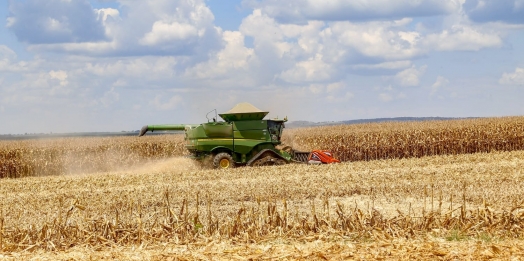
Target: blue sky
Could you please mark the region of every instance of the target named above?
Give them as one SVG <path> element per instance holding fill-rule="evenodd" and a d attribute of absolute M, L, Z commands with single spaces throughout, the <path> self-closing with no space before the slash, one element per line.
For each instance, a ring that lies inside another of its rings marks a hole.
<path fill-rule="evenodd" d="M 0 3 L 0 89 L 0 134 L 132 130 L 147 124 L 204 122 L 206 113 L 214 109 L 223 112 L 241 102 L 249 102 L 261 109 L 270 111 L 270 117 L 287 117 L 291 120 L 332 121 L 368 118 L 414 116 L 479 117 L 524 115 L 524 0 L 370 0 L 366 1 L 334 0 L 240 0 L 236 1 L 200 0 L 113 1 L 109 0 L 30 0 L 18 1 L 11 0 Z"/>

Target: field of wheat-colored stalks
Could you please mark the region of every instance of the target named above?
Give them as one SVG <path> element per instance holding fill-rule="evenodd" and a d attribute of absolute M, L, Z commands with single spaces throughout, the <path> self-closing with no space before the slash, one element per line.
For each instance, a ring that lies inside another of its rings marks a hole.
<path fill-rule="evenodd" d="M 329 149 L 346 162 L 329 165 L 312 165 L 294 164 L 270 167 L 243 167 L 224 171 L 211 169 L 184 157 L 183 135 L 103 138 L 71 138 L 0 142 L 1 177 L 0 182 L 0 259 L 15 260 L 187 260 L 275 259 L 286 260 L 378 260 L 435 259 L 450 260 L 523 259 L 524 255 L 524 158 L 522 135 L 523 117 L 414 123 L 386 123 L 285 130 L 284 142 L 302 150 Z"/>
<path fill-rule="evenodd" d="M 284 137 L 284 142 L 297 149 L 309 151 L 315 149 L 324 149 L 331 150 L 343 161 L 352 161 L 385 159 L 419 157 L 437 155 L 449 155 L 496 151 L 505 151 L 524 150 L 524 117 L 504 117 L 500 118 L 486 118 L 439 121 L 407 122 L 392 122 L 329 126 L 286 130 Z"/>
<path fill-rule="evenodd" d="M 451 259 L 524 258 L 524 213 L 523 209 L 524 151 L 515 151 L 358 162 L 316 166 L 294 164 L 275 167 L 239 168 L 226 171 L 201 168 L 189 159 L 179 158 L 150 162 L 140 168 L 86 175 L 51 176 L 0 180 L 0 257 L 19 259 L 41 257 L 52 259 L 69 259 L 76 255 L 82 259 L 129 259 L 135 256 L 149 260 L 206 259 L 336 259 Z"/>
<path fill-rule="evenodd" d="M 442 121 L 376 123 L 319 127 L 296 129 L 286 129 L 282 140 L 284 144 L 299 150 L 325 149 L 332 151 L 341 161 L 352 161 L 406 158 L 439 155 L 451 155 L 483 152 L 524 150 L 524 117 L 505 117 L 501 118 L 490 118 Z M 37 140 L 9 141 L 0 141 L 0 178 L 73 174 L 113 170 L 120 165 L 126 167 L 143 164 L 147 161 L 185 155 L 183 135 L 159 135 L 140 137 L 72 138 L 53 138 Z"/>
<path fill-rule="evenodd" d="M 0 178 L 13 178 L 33 176 L 43 176 L 98 172 L 133 166 L 145 163 L 149 160 L 179 156 L 186 154 L 182 135 L 158 135 L 141 138 L 135 137 L 82 137 L 37 139 L 16 141 L 6 140 L 0 142 Z"/>

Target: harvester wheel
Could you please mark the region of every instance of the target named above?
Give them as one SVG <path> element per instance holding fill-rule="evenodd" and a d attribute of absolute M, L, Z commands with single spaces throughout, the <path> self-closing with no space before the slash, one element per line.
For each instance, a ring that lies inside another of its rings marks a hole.
<path fill-rule="evenodd" d="M 219 153 L 214 157 L 213 161 L 213 165 L 215 168 L 222 169 L 233 168 L 235 167 L 235 163 L 232 157 L 228 153 L 224 152 L 221 152 L 223 153 Z"/>

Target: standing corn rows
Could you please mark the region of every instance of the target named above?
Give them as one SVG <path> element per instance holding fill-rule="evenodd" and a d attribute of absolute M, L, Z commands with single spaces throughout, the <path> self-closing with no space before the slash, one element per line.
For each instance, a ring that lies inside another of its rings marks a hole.
<path fill-rule="evenodd" d="M 508 117 L 504 118 L 477 119 L 429 122 L 379 123 L 350 125 L 330 126 L 291 130 L 285 137 L 284 141 L 302 150 L 324 149 L 331 150 L 341 161 L 352 161 L 416 157 L 498 151 L 524 150 L 524 117 Z"/>
<path fill-rule="evenodd" d="M 147 160 L 184 155 L 185 151 L 182 135 L 161 135 L 159 136 L 150 136 L 146 138 L 127 137 L 95 138 L 67 138 L 40 140 L 10 141 L 0 142 L 0 178 L 10 178 L 46 175 L 57 175 L 82 172 L 83 173 L 107 171 L 119 166 L 130 166 L 141 163 Z"/>

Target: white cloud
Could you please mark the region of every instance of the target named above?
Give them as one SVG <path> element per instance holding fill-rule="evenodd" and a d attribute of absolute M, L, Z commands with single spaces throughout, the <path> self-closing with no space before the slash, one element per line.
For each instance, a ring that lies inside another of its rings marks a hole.
<path fill-rule="evenodd" d="M 0 61 L 10 62 L 15 60 L 17 56 L 15 52 L 8 47 L 4 45 L 0 45 Z"/>
<path fill-rule="evenodd" d="M 382 102 L 387 102 L 393 100 L 393 96 L 391 94 L 385 93 L 380 93 L 379 96 L 379 100 L 384 101 Z"/>
<path fill-rule="evenodd" d="M 441 51 L 456 51 L 460 50 L 469 51 L 477 51 L 483 48 L 494 47 L 498 47 L 502 45 L 502 39 L 496 33 L 482 32 L 478 29 L 467 26 L 455 25 L 449 30 L 445 30 L 440 33 L 428 35 L 424 40 L 424 44 L 430 48 Z"/>
<path fill-rule="evenodd" d="M 114 85 L 110 90 L 104 93 L 103 97 L 100 98 L 100 103 L 106 107 L 109 107 L 110 105 L 115 103 L 119 101 L 120 97 L 120 94 L 116 91 Z"/>
<path fill-rule="evenodd" d="M 326 90 L 328 93 L 332 93 L 342 89 L 346 86 L 344 86 L 344 83 L 340 82 L 336 82 L 327 85 Z"/>
<path fill-rule="evenodd" d="M 49 15 L 55 12 L 44 8 L 38 15 L 56 20 L 56 23 L 51 23 L 54 27 L 63 29 L 60 34 L 53 33 L 49 30 L 41 30 L 30 36 L 28 49 L 34 52 L 58 52 L 94 56 L 175 55 L 182 55 L 188 57 L 193 57 L 197 60 L 207 57 L 208 53 L 221 47 L 221 30 L 213 25 L 214 16 L 203 0 L 182 0 L 175 3 L 169 0 L 143 1 L 133 1 L 119 0 L 121 10 L 126 10 L 122 15 L 119 10 L 111 8 L 93 9 L 89 4 L 85 5 L 86 0 L 82 0 L 80 5 L 83 13 L 91 13 L 97 26 L 97 33 L 104 35 L 98 38 L 83 36 L 77 36 L 76 28 L 67 23 L 68 19 Z M 56 0 L 51 0 L 57 9 L 69 6 Z M 11 30 L 19 30 L 19 38 L 26 35 L 22 28 L 13 26 Z M 25 17 L 23 14 L 29 6 L 20 5 L 24 7 L 20 12 L 20 17 Z M 34 5 L 39 5 L 37 0 L 29 0 Z M 18 16 L 14 15 L 14 20 L 18 21 Z"/>
<path fill-rule="evenodd" d="M 19 40 L 31 44 L 41 44 L 79 42 L 94 42 L 106 40 L 104 28 L 101 21 L 97 20 L 97 15 L 87 0 L 70 1 L 52 0 L 41 1 L 35 0 L 30 0 L 26 1 L 17 1 L 10 4 L 10 13 L 8 18 L 7 27 L 12 30 Z"/>
<path fill-rule="evenodd" d="M 98 15 L 98 20 L 101 20 L 105 26 L 108 18 L 110 17 L 114 19 L 121 20 L 120 13 L 121 12 L 117 9 L 111 8 L 103 8 L 99 9 L 95 9 L 95 11 Z"/>
<path fill-rule="evenodd" d="M 306 82 L 314 82 L 318 81 L 323 82 L 331 79 L 330 75 L 331 66 L 324 62 L 321 55 L 317 55 L 312 59 L 296 63 L 294 67 L 281 73 L 279 77 L 285 81 L 293 83 Z"/>
<path fill-rule="evenodd" d="M 524 24 L 524 0 L 468 0 L 464 6 L 465 13 L 467 14 L 469 18 L 476 22 L 486 22 L 499 21 L 507 23 Z"/>
<path fill-rule="evenodd" d="M 186 23 L 182 23 L 174 22 L 169 24 L 162 21 L 158 21 L 153 24 L 151 32 L 147 33 L 143 38 L 139 40 L 139 43 L 145 45 L 153 46 L 180 40 L 184 40 L 190 38 L 203 35 L 203 32 L 199 32 L 197 28 L 191 25 Z"/>
<path fill-rule="evenodd" d="M 430 94 L 433 95 L 441 88 L 449 84 L 449 80 L 444 77 L 440 76 L 438 76 L 436 82 L 431 86 L 431 90 Z"/>
<path fill-rule="evenodd" d="M 133 57 L 126 59 L 121 59 L 115 60 L 111 59 L 105 60 L 101 60 L 93 59 L 81 65 L 80 69 L 83 73 L 87 73 L 95 75 L 99 77 L 106 77 L 110 78 L 117 77 L 124 77 L 127 79 L 133 79 L 136 83 L 136 79 L 149 80 L 169 80 L 176 74 L 177 58 L 169 56 L 161 57 L 153 57 Z M 147 75 L 147 79 L 143 78 Z"/>
<path fill-rule="evenodd" d="M 174 95 L 167 99 L 164 99 L 161 95 L 157 95 L 151 103 L 156 109 L 161 110 L 172 110 L 178 107 L 182 104 L 183 98 L 179 95 Z"/>
<path fill-rule="evenodd" d="M 388 21 L 361 23 L 339 22 L 333 23 L 325 32 L 331 32 L 332 37 L 343 46 L 352 48 L 366 56 L 371 57 L 379 57 L 388 60 L 402 60 L 409 59 L 421 54 L 422 50 L 418 46 L 420 35 L 416 32 L 410 31 L 406 31 L 403 27 L 411 22 L 411 19 L 404 19 L 396 21 Z"/>
<path fill-rule="evenodd" d="M 68 76 L 66 71 L 61 70 L 59 71 L 50 71 L 49 74 L 51 78 L 51 79 L 55 79 L 59 80 L 61 86 L 64 86 L 68 84 L 67 78 Z"/>
<path fill-rule="evenodd" d="M 411 66 L 411 61 L 407 60 L 402 61 L 386 62 L 375 64 L 358 64 L 353 66 L 353 68 L 358 69 L 386 69 L 393 70 L 404 69 Z"/>
<path fill-rule="evenodd" d="M 398 83 L 402 86 L 418 86 L 420 81 L 420 77 L 425 73 L 427 66 L 424 65 L 419 68 L 417 68 L 413 66 L 398 73 L 395 77 Z"/>
<path fill-rule="evenodd" d="M 334 21 L 347 20 L 358 21 L 389 18 L 399 18 L 413 16 L 423 16 L 444 15 L 459 10 L 461 5 L 461 0 L 431 0 L 421 1 L 399 0 L 395 1 L 381 0 L 362 1 L 340 0 L 331 1 L 313 0 L 287 0 L 285 4 L 278 0 L 264 0 L 255 2 L 245 2 L 263 10 L 264 12 L 280 21 L 287 22 L 299 22 L 307 20 L 329 20 Z"/>
<path fill-rule="evenodd" d="M 346 92 L 341 94 L 335 95 L 329 95 L 325 98 L 329 101 L 332 102 L 337 102 L 335 103 L 342 102 L 346 102 L 354 98 L 354 94 L 350 92 Z"/>
<path fill-rule="evenodd" d="M 502 77 L 499 79 L 499 83 L 501 84 L 510 85 L 524 85 L 524 68 L 521 68 L 517 67 L 514 73 L 503 73 Z"/>
<path fill-rule="evenodd" d="M 237 77 L 238 78 L 245 74 L 248 77 L 247 73 L 249 72 L 252 61 L 255 57 L 254 49 L 245 47 L 243 34 L 237 31 L 225 31 L 223 34 L 223 39 L 226 43 L 225 47 L 207 61 L 198 64 L 193 67 L 187 69 L 185 73 L 186 76 L 196 79 L 215 79 L 217 78 L 224 79 Z M 240 81 L 241 85 L 244 81 Z"/>

